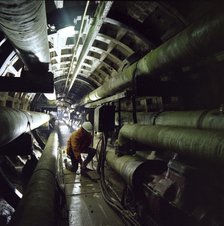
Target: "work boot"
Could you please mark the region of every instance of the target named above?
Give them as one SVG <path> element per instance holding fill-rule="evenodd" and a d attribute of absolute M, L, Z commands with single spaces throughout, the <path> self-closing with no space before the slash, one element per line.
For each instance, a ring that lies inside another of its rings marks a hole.
<path fill-rule="evenodd" d="M 67 169 L 72 172 L 76 173 L 78 168 L 78 164 L 69 164 L 67 160 L 68 159 L 64 159 L 64 161 L 66 169 Z"/>
<path fill-rule="evenodd" d="M 87 166 L 82 166 L 81 169 L 81 174 L 83 175 L 90 171 L 94 171 L 92 169 L 85 167 Z"/>
<path fill-rule="evenodd" d="M 65 168 L 67 168 L 68 164 L 67 158 L 64 159 Z"/>

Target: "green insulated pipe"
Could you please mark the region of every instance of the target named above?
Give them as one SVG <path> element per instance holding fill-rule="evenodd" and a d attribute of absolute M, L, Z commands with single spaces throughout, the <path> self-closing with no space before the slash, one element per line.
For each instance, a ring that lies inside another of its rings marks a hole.
<path fill-rule="evenodd" d="M 193 128 L 204 129 L 214 129 L 219 130 L 224 129 L 224 113 L 219 111 L 215 109 L 213 110 L 188 111 L 178 111 L 156 112 L 141 112 L 137 113 L 137 122 L 140 124 L 152 125 L 173 126 Z M 130 122 L 132 122 L 133 118 L 133 114 L 130 112 L 121 112 L 121 118 L 122 124 Z M 118 113 L 116 116 L 116 120 L 118 120 Z"/>
<path fill-rule="evenodd" d="M 24 111 L 16 109 L 4 107 L 0 107 L 0 126 L 1 124 L 0 131 L 0 147 L 10 142 L 18 137 L 24 133 L 29 132 L 29 131 L 39 127 L 40 126 L 49 121 L 50 117 L 50 115 L 44 113 L 28 111 Z"/>
<path fill-rule="evenodd" d="M 178 34 L 147 54 L 142 58 L 109 80 L 101 86 L 81 99 L 78 104 L 81 105 L 115 94 L 115 93 L 124 89 L 131 85 L 133 75 L 137 68 L 138 76 L 148 75 L 146 76 L 153 76 L 165 71 L 165 70 L 169 70 L 177 66 L 185 66 L 190 64 L 203 57 L 207 57 L 224 49 L 224 28 L 223 5 L 219 4 L 216 10 L 214 9 L 199 20 Z"/>
<path fill-rule="evenodd" d="M 35 169 L 31 178 L 24 193 L 23 197 L 18 206 L 10 224 L 10 226 L 51 226 L 56 225 L 55 218 L 56 220 L 55 211 L 55 198 L 56 184 L 55 180 L 56 174 L 56 166 L 58 147 L 58 137 L 56 132 L 50 133 L 50 135 L 45 148 L 36 168 Z"/>
<path fill-rule="evenodd" d="M 127 155 L 119 157 L 116 155 L 114 151 L 108 151 L 106 155 L 106 159 L 107 161 L 110 165 L 117 173 L 121 175 L 124 180 L 130 185 L 134 184 L 133 183 L 133 176 L 138 167 L 139 167 L 144 164 L 144 160 L 140 158 L 137 156 L 133 156 Z"/>
<path fill-rule="evenodd" d="M 0 28 L 1 30 L 14 46 L 18 55 L 29 70 L 35 73 L 40 72 L 47 72 L 50 59 L 47 32 L 47 21 L 46 16 L 45 1 L 11 0 L 0 0 Z"/>
<path fill-rule="evenodd" d="M 220 110 L 211 110 L 207 111 L 206 110 L 202 111 L 188 111 L 164 112 L 160 113 L 156 118 L 155 116 L 154 125 L 173 126 L 188 127 L 192 128 L 205 129 L 215 129 L 220 130 L 224 129 L 224 113 L 219 111 Z"/>
<path fill-rule="evenodd" d="M 203 159 L 209 162 L 216 163 L 223 163 L 224 159 L 224 131 L 208 130 L 201 130 L 190 128 L 171 127 L 163 126 L 155 126 L 134 124 L 132 125 L 124 125 L 121 129 L 119 134 L 118 141 L 119 146 L 124 146 L 128 141 L 137 142 L 146 145 L 150 148 L 154 150 L 158 150 L 169 151 L 182 154 L 186 156 L 192 157 L 194 159 Z"/>
<path fill-rule="evenodd" d="M 148 175 L 153 174 L 153 175 L 160 174 L 166 170 L 167 168 L 167 163 L 164 162 L 159 160 L 150 160 L 146 161 L 146 160 L 137 156 L 123 155 L 125 156 L 117 156 L 113 150 L 107 151 L 106 158 L 106 159 L 109 164 L 118 174 L 122 176 L 122 177 L 128 185 L 133 186 L 137 185 L 142 180 L 148 176 Z"/>

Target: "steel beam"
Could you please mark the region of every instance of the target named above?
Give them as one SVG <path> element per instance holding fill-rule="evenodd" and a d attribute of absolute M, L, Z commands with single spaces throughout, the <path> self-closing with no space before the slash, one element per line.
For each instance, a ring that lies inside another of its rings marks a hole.
<path fill-rule="evenodd" d="M 34 129 L 49 121 L 50 119 L 50 115 L 43 113 L 27 111 L 23 111 L 21 110 L 3 107 L 0 107 L 0 126 L 1 124 L 0 133 L 0 146 L 2 146 L 8 143 L 24 133 Z"/>
<path fill-rule="evenodd" d="M 111 1 L 101 1 L 94 15 L 94 20 L 89 30 L 88 34 L 86 38 L 79 57 L 74 71 L 71 78 L 70 79 L 70 83 L 69 81 L 68 87 L 66 87 L 68 94 L 71 89 L 76 78 L 79 72 L 83 62 L 84 62 L 85 58 L 89 51 L 103 23 L 104 19 L 107 15 L 111 7 L 113 2 Z"/>
<path fill-rule="evenodd" d="M 68 82 L 71 71 L 73 73 L 72 69 L 73 69 L 74 64 L 74 60 L 77 54 L 77 49 L 80 43 L 79 43 L 80 41 L 84 26 L 84 22 L 86 18 L 87 10 L 89 6 L 90 1 L 87 1 L 86 4 L 84 12 L 82 18 L 80 27 L 78 35 L 75 46 L 74 45 L 73 52 L 70 64 L 68 71 L 68 74 L 66 80 L 64 89 L 68 88 L 67 87 Z"/>
<path fill-rule="evenodd" d="M 55 206 L 55 200 L 56 184 L 55 180 L 56 174 L 56 167 L 58 147 L 58 136 L 56 132 L 53 132 L 50 136 L 47 142 L 46 146 L 42 155 L 27 186 L 22 199 L 19 203 L 14 216 L 11 221 L 10 226 L 38 226 L 42 225 L 47 226 L 51 226 L 56 225 Z"/>
<path fill-rule="evenodd" d="M 2 31 L 10 41 L 12 43 L 21 59 L 30 72 L 31 71 L 36 74 L 39 72 L 47 72 L 50 59 L 49 48 L 48 44 L 47 31 L 46 12 L 45 7 L 45 1 L 14 0 L 8 1 L 9 0 L 0 1 L 0 27 Z"/>
<path fill-rule="evenodd" d="M 38 143 L 38 144 L 43 151 L 45 147 L 45 144 L 43 140 L 35 129 L 34 131 L 33 129 L 32 134 Z"/>
<path fill-rule="evenodd" d="M 1 190 L 2 194 L 4 198 L 12 207 L 16 208 L 18 204 L 22 197 L 22 195 L 13 185 L 8 179 L 7 177 L 1 168 L 0 166 L 0 172 Z"/>
<path fill-rule="evenodd" d="M 223 5 L 221 4 L 216 8 L 211 10 L 211 12 L 205 15 L 199 20 L 184 30 L 155 49 L 151 51 L 142 58 L 125 69 L 120 73 L 110 79 L 101 86 L 84 97 L 77 103 L 81 105 L 112 95 L 130 86 L 132 81 L 133 76 L 137 69 L 138 76 L 144 76 L 153 77 L 159 75 L 165 71 L 173 68 L 189 65 L 195 62 L 195 61 L 211 55 L 220 51 L 224 48 L 224 42 L 221 41 L 224 39 L 224 32 L 222 28 L 224 26 Z"/>
<path fill-rule="evenodd" d="M 141 144 L 146 145 L 152 150 L 169 151 L 182 154 L 183 156 L 187 156 L 193 159 L 198 160 L 204 160 L 211 163 L 219 163 L 223 164 L 224 160 L 224 135 L 223 131 L 209 130 L 201 130 L 197 129 L 176 127 L 168 126 L 155 126 L 134 124 L 132 125 L 125 125 L 121 128 L 118 139 L 119 146 L 123 146 L 130 142 L 136 142 Z"/>

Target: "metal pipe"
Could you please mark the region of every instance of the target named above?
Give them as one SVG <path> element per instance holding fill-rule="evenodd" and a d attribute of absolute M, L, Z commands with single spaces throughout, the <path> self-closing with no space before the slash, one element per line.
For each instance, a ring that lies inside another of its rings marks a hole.
<path fill-rule="evenodd" d="M 159 114 L 158 115 L 155 119 L 154 122 L 155 125 L 174 126 L 178 126 L 194 128 L 203 129 L 215 129 L 220 130 L 224 129 L 224 114 L 218 110 L 214 109 L 214 110 L 193 111 L 187 111 L 167 112 L 163 112 Z"/>
<path fill-rule="evenodd" d="M 152 174 L 159 174 L 163 172 L 167 169 L 167 165 L 168 164 L 163 161 L 157 160 L 151 160 L 147 161 L 144 159 L 137 156 L 126 155 L 118 157 L 115 153 L 115 152 L 111 150 L 112 151 L 107 151 L 106 155 L 106 159 L 108 163 L 118 174 L 122 176 L 122 177 L 128 185 L 135 187 L 136 185 L 140 183 L 140 181 L 147 177 L 147 175 Z"/>
<path fill-rule="evenodd" d="M 27 111 L 27 112 L 16 109 L 4 107 L 0 107 L 0 126 L 1 124 L 0 133 L 0 146 L 2 146 L 8 143 L 24 133 L 34 129 L 49 121 L 50 117 L 48 114 L 36 112 Z"/>
<path fill-rule="evenodd" d="M 132 125 L 125 125 L 121 128 L 118 139 L 119 146 L 122 146 L 126 144 L 131 140 L 133 142 L 137 142 L 148 146 L 152 150 L 161 150 L 174 152 L 179 153 L 185 156 L 193 157 L 193 159 L 202 159 L 207 161 L 205 162 L 216 163 L 223 163 L 224 159 L 224 135 L 223 131 L 209 130 L 201 130 L 190 128 L 171 127 L 163 126 L 155 126 L 134 124 Z"/>
<path fill-rule="evenodd" d="M 206 57 L 219 51 L 224 48 L 224 43 L 220 40 L 224 40 L 224 32 L 222 28 L 224 26 L 223 5 L 221 4 L 216 8 L 214 9 L 199 20 L 178 34 L 147 54 L 142 58 L 125 69 L 120 73 L 110 79 L 101 86 L 84 97 L 78 102 L 79 106 L 114 94 L 130 86 L 134 72 L 135 72 L 137 68 L 138 76 L 142 76 L 144 75 L 152 77 L 157 75 L 166 70 L 169 70 L 178 66 L 185 66 L 190 64 L 203 57 Z"/>
<path fill-rule="evenodd" d="M 173 126 L 193 128 L 204 129 L 215 129 L 219 130 L 224 129 L 224 114 L 218 110 L 215 109 L 213 110 L 187 111 L 178 111 L 156 112 L 141 112 L 137 113 L 137 116 L 138 124 L 156 125 L 169 126 Z M 132 113 L 130 112 L 121 112 L 121 116 L 122 124 L 129 122 L 129 123 L 132 122 Z M 116 121 L 118 121 L 118 112 L 116 115 Z"/>
<path fill-rule="evenodd" d="M 135 171 L 140 165 L 144 163 L 144 160 L 143 160 L 136 156 L 124 155 L 126 156 L 119 157 L 112 151 L 108 151 L 106 154 L 106 159 L 109 164 L 118 174 L 122 176 L 122 177 L 128 184 L 132 184 L 133 176 L 133 175 Z"/>
<path fill-rule="evenodd" d="M 37 165 L 25 191 L 22 199 L 18 205 L 14 216 L 9 226 L 37 226 L 41 225 L 48 226 L 52 226 L 56 224 L 55 207 L 55 197 L 56 185 L 55 181 L 56 173 L 56 167 L 58 147 L 58 136 L 56 132 L 52 132 L 47 142 L 46 146 L 42 155 Z"/>
<path fill-rule="evenodd" d="M 47 25 L 46 18 L 45 1 L 14 0 L 8 1 L 9 0 L 0 1 L 0 28 L 13 45 L 15 48 L 17 53 L 27 68 L 35 73 L 40 72 L 48 72 L 48 65 L 50 61 L 50 57 L 49 50 L 47 34 Z"/>

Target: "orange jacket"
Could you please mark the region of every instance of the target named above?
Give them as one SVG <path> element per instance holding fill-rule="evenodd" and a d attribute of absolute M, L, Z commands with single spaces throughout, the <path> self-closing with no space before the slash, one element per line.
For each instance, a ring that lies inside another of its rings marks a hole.
<path fill-rule="evenodd" d="M 86 148 L 90 146 L 92 142 L 92 136 L 91 134 L 87 132 L 81 127 L 82 128 L 80 128 L 72 133 L 67 142 L 67 151 L 66 149 L 68 156 L 69 154 L 69 152 L 72 151 L 74 152 L 75 159 L 78 159 L 80 155 L 80 153 L 84 152 Z"/>

